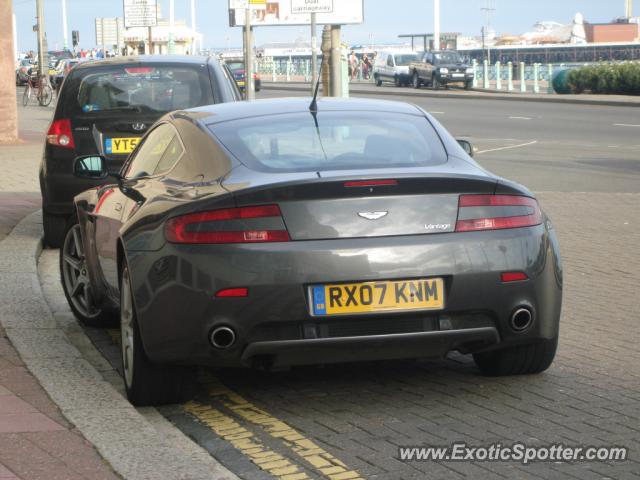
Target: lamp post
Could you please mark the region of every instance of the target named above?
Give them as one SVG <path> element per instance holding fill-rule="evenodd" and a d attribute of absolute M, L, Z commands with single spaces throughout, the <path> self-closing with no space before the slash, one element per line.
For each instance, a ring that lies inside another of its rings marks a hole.
<path fill-rule="evenodd" d="M 433 50 L 437 51 L 440 50 L 440 0 L 434 0 L 434 33 Z"/>
<path fill-rule="evenodd" d="M 61 8 L 63 24 L 63 46 L 64 50 L 68 50 L 68 38 L 67 29 L 68 31 L 67 19 L 66 0 L 61 0 Z"/>

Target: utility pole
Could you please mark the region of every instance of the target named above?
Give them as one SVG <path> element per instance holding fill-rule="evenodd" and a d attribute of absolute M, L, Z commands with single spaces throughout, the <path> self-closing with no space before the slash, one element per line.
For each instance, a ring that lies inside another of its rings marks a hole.
<path fill-rule="evenodd" d="M 491 16 L 495 13 L 495 8 L 493 7 L 492 0 L 486 0 L 486 6 L 481 8 L 485 15 L 485 25 L 483 28 L 483 44 L 486 44 L 486 49 L 487 53 L 486 57 L 489 64 L 491 63 L 491 58 L 490 45 L 487 37 L 490 30 L 491 20 Z"/>
<path fill-rule="evenodd" d="M 197 38 L 196 33 L 196 29 L 195 6 L 195 0 L 191 0 L 190 5 L 191 27 L 193 34 L 191 49 L 191 54 L 193 55 L 197 54 L 196 47 Z"/>
<path fill-rule="evenodd" d="M 628 20 L 629 19 L 633 16 L 633 0 L 626 0 L 625 5 L 625 16 Z"/>
<path fill-rule="evenodd" d="M 440 50 L 440 0 L 434 0 L 434 35 L 433 50 L 437 51 Z"/>
<path fill-rule="evenodd" d="M 66 0 L 61 0 L 62 4 L 61 5 L 62 14 L 63 26 L 63 48 L 64 50 L 68 50 L 68 32 L 67 19 Z"/>
<path fill-rule="evenodd" d="M 244 44 L 245 76 L 245 100 L 250 101 L 255 100 L 255 95 L 253 73 L 253 37 L 251 23 L 251 11 L 248 7 L 245 11 Z"/>
<path fill-rule="evenodd" d="M 37 16 L 37 33 L 39 73 L 40 76 L 44 76 L 48 74 L 48 62 L 46 46 L 44 12 L 44 0 L 36 0 Z"/>
<path fill-rule="evenodd" d="M 311 83 L 311 94 L 313 95 L 315 90 L 315 86 L 318 80 L 317 61 L 317 41 L 316 14 L 315 12 L 311 14 L 311 68 L 312 72 Z"/>

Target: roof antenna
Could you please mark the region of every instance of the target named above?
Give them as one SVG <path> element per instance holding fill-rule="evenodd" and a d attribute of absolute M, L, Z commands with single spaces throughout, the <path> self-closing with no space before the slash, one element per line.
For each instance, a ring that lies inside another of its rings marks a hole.
<path fill-rule="evenodd" d="M 317 103 L 317 97 L 321 80 L 322 76 L 322 66 L 324 62 L 321 62 L 320 65 L 317 83 L 316 84 L 313 98 L 309 107 L 309 109 L 312 114 L 316 114 L 318 112 Z"/>

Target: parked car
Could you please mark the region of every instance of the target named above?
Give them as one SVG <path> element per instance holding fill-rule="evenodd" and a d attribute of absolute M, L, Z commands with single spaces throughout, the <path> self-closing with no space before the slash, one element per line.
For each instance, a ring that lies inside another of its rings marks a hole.
<path fill-rule="evenodd" d="M 411 83 L 412 77 L 409 69 L 409 65 L 417 60 L 417 53 L 380 52 L 377 56 L 374 66 L 373 75 L 377 86 L 381 86 L 384 81 L 392 82 L 398 87 L 407 85 Z"/>
<path fill-rule="evenodd" d="M 31 59 L 24 59 L 19 61 L 19 63 L 16 69 L 16 85 L 18 86 L 26 84 L 29 78 L 29 71 L 34 65 Z"/>
<path fill-rule="evenodd" d="M 244 91 L 246 82 L 245 75 L 245 65 L 243 59 L 225 59 L 225 63 L 231 71 L 238 86 L 241 91 Z M 253 74 L 255 89 L 258 93 L 261 89 L 261 80 L 260 76 L 256 73 Z"/>
<path fill-rule="evenodd" d="M 436 51 L 432 52 L 424 52 L 419 60 L 410 64 L 410 69 L 412 77 L 412 83 L 414 88 L 419 88 L 423 85 L 428 85 L 437 90 L 442 85 L 448 85 L 454 83 L 461 83 L 466 89 L 470 89 L 472 85 L 474 76 L 473 69 L 458 52 L 452 51 Z"/>
<path fill-rule="evenodd" d="M 44 240 L 51 247 L 60 247 L 70 219 L 74 214 L 73 197 L 88 188 L 100 185 L 100 180 L 74 177 L 72 165 L 76 157 L 93 154 L 103 155 L 107 160 L 109 171 L 117 172 L 147 129 L 165 113 L 197 106 L 239 100 L 240 95 L 230 74 L 214 59 L 186 56 L 142 56 L 83 62 L 72 69 L 62 87 L 52 123 L 49 128 L 40 169 L 40 182 L 43 204 Z"/>
<path fill-rule="evenodd" d="M 125 389 L 135 406 L 182 401 L 191 365 L 280 367 L 290 365 L 444 356 L 451 350 L 472 354 L 482 373 L 496 375 L 539 373 L 549 367 L 556 352 L 562 291 L 562 269 L 555 230 L 531 192 L 524 187 L 489 173 L 464 152 L 473 150 L 468 142 L 459 143 L 427 112 L 410 104 L 366 99 L 322 99 L 310 107 L 308 98 L 291 98 L 209 106 L 165 115 L 146 135 L 118 173 L 109 159 L 97 154 L 76 158 L 73 170 L 80 180 L 111 182 L 81 193 L 74 199 L 78 223 L 69 228 L 60 255 L 63 286 L 73 310 L 82 321 L 97 325 L 108 310 L 119 310 Z"/>
<path fill-rule="evenodd" d="M 61 87 L 63 81 L 74 66 L 78 64 L 88 60 L 81 58 L 72 58 L 70 59 L 62 59 L 56 64 L 55 69 L 55 74 L 50 76 L 50 80 L 53 88 L 57 90 Z"/>

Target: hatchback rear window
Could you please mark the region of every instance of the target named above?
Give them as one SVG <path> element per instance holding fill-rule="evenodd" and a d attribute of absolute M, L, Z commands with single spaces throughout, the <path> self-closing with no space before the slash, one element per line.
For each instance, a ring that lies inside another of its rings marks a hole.
<path fill-rule="evenodd" d="M 427 119 L 423 116 L 382 112 L 321 112 L 317 114 L 317 126 L 313 114 L 306 112 L 237 120 L 211 125 L 210 129 L 238 160 L 244 163 L 250 168 L 263 171 L 317 171 L 370 168 L 417 167 L 446 163 L 446 153 L 436 132 Z"/>
<path fill-rule="evenodd" d="M 164 66 L 132 65 L 83 71 L 77 95 L 77 107 L 83 112 L 133 111 L 159 113 L 190 108 L 213 103 L 211 86 L 206 66 L 195 67 L 181 66 Z"/>

